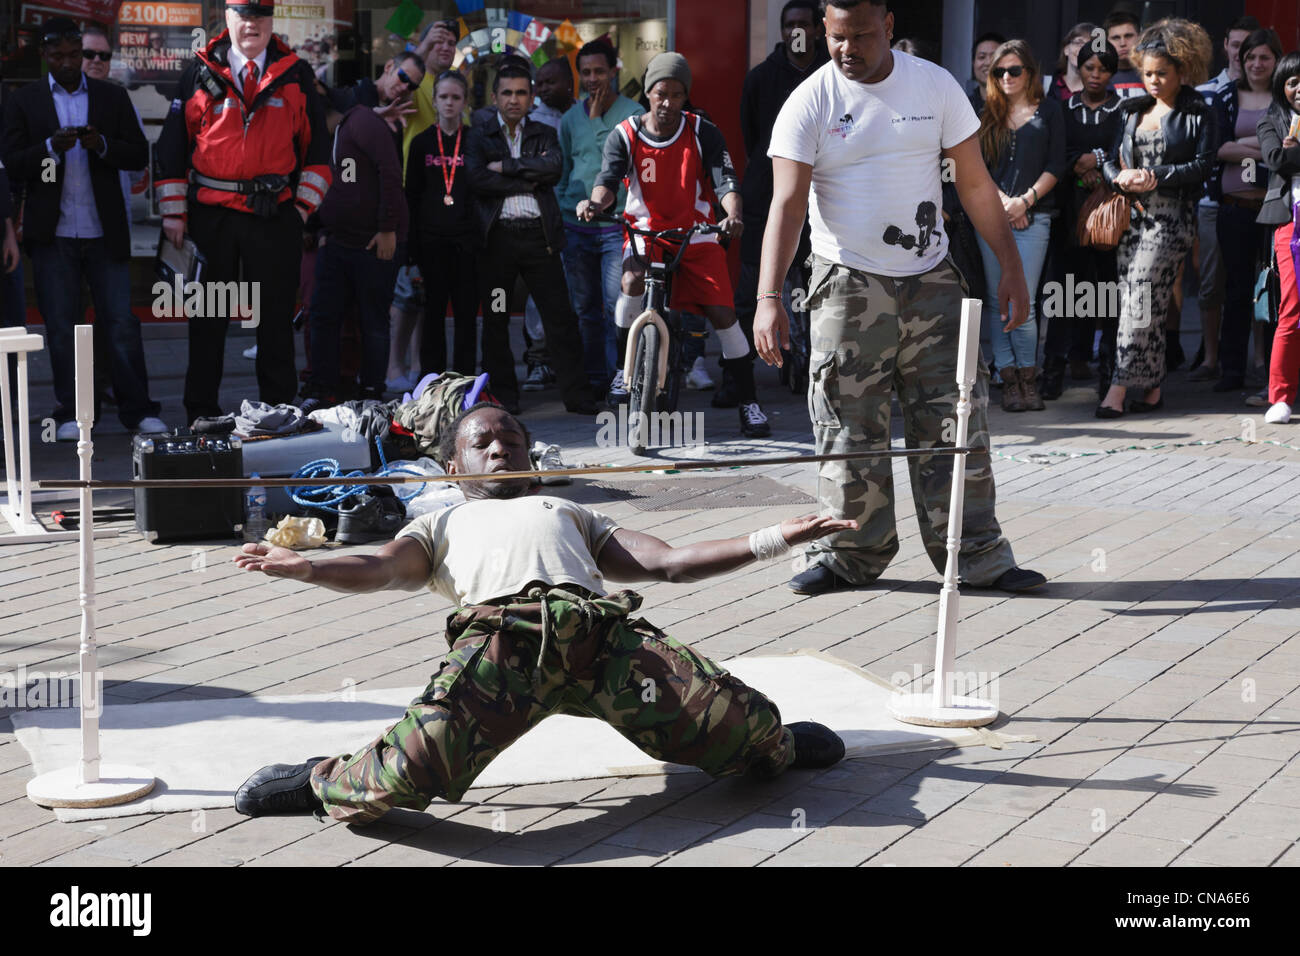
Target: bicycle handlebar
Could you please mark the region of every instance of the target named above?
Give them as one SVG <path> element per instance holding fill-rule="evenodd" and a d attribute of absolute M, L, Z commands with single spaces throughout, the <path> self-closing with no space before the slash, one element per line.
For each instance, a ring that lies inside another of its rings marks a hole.
<path fill-rule="evenodd" d="M 636 227 L 624 217 L 603 211 L 594 213 L 593 219 L 619 225 L 629 237 L 642 236 L 652 241 L 671 242 L 680 244 L 677 251 L 666 267 L 671 273 L 677 269 L 691 238 L 695 235 L 708 234 L 724 234 L 722 227 L 714 223 L 696 223 L 688 228 L 675 228 L 663 230 L 650 230 Z M 648 267 L 646 257 L 637 251 L 635 242 L 631 242 L 631 253 L 638 263 Z"/>

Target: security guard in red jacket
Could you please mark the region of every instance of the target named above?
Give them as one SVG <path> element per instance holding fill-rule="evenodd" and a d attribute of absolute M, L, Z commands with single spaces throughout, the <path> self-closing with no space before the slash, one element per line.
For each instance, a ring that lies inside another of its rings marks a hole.
<path fill-rule="evenodd" d="M 187 232 L 207 261 L 200 280 L 205 284 L 238 281 L 243 304 L 256 306 L 256 320 L 258 353 L 256 367 L 260 399 L 272 405 L 291 402 L 297 391 L 292 320 L 299 277 L 302 223 L 319 205 L 331 181 L 323 102 L 316 91 L 312 69 L 272 33 L 274 0 L 232 3 L 225 8 L 227 30 L 196 55 L 183 74 L 155 150 L 155 183 L 167 238 L 179 248 Z M 189 316 L 189 359 L 183 400 L 190 419 L 223 414 L 218 401 L 227 328 L 234 306 L 221 297 L 208 296 L 204 303 L 222 313 Z"/>

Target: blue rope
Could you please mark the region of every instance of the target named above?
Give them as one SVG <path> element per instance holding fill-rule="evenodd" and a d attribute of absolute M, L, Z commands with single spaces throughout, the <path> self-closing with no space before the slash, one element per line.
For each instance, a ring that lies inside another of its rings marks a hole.
<path fill-rule="evenodd" d="M 350 496 L 365 492 L 367 484 L 353 484 L 342 481 L 336 484 L 325 486 L 296 486 L 288 489 L 291 499 L 300 506 L 338 513 L 338 505 Z M 312 461 L 298 469 L 291 478 L 362 478 L 368 476 L 364 470 L 355 470 L 341 475 L 339 460 L 325 458 Z M 377 436 L 375 441 L 382 467 L 376 472 L 374 476 L 407 475 L 427 477 L 423 472 L 406 463 L 389 465 L 383 453 L 381 440 Z M 397 491 L 397 497 L 405 503 L 422 493 L 427 483 L 410 485 L 406 492 Z"/>

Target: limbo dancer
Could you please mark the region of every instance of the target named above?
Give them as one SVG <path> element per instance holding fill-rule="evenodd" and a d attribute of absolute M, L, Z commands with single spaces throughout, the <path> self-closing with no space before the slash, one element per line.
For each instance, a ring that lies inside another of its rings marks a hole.
<path fill-rule="evenodd" d="M 898 392 L 909 449 L 951 444 L 958 390 L 955 382 L 963 284 L 951 260 L 942 221 L 941 170 L 947 167 L 968 216 L 998 258 L 1001 274 L 998 297 L 1006 332 L 1027 319 L 1029 299 L 1021 263 L 997 189 L 984 166 L 976 134 L 980 123 L 956 81 L 944 69 L 890 48 L 894 20 L 884 0 L 827 0 L 824 21 L 831 60 L 796 88 L 779 113 L 769 146 L 775 184 L 764 240 L 754 332 L 757 352 L 769 364 L 779 366 L 790 328 L 780 294 L 808 210 L 814 262 L 807 300 L 812 314 L 809 400 L 817 454 L 844 453 L 889 447 L 890 392 Z M 811 566 L 789 582 L 795 593 L 814 594 L 867 584 L 879 577 L 898 550 L 891 459 L 879 458 L 822 464 L 818 480 L 822 513 L 861 525 L 816 541 L 807 550 Z M 965 483 L 959 572 L 965 585 L 1021 592 L 1045 583 L 1044 575 L 1018 567 L 997 522 L 987 426 L 988 370 L 981 360 L 973 392 Z M 908 459 L 922 542 L 936 569 L 943 574 L 952 460 L 940 456 Z"/>
<path fill-rule="evenodd" d="M 401 720 L 356 754 L 264 767 L 247 780 L 236 794 L 235 809 L 248 816 L 321 810 L 348 823 L 370 823 L 395 806 L 423 810 L 435 797 L 456 802 L 497 755 L 547 715 L 561 713 L 602 719 L 654 758 L 698 767 L 715 776 L 747 773 L 770 778 L 790 768 L 830 766 L 844 755 L 843 741 L 825 726 L 807 721 L 784 726 L 775 703 L 642 619 L 631 617 L 643 600 L 632 590 L 607 591 L 605 581 L 693 581 L 781 555 L 793 545 L 854 528 L 854 521 L 812 516 L 794 518 L 747 536 L 674 547 L 651 535 L 619 527 L 608 517 L 565 499 L 530 493 L 530 478 L 461 482 L 467 502 L 419 518 L 375 554 L 311 561 L 288 549 L 248 543 L 234 560 L 243 569 L 309 582 L 344 592 L 427 588 L 454 601 L 459 609 L 447 622 L 448 658 Z M 529 470 L 530 435 L 516 419 L 499 406 L 479 404 L 460 415 L 445 431 L 439 453 L 449 474 L 485 474 Z"/>

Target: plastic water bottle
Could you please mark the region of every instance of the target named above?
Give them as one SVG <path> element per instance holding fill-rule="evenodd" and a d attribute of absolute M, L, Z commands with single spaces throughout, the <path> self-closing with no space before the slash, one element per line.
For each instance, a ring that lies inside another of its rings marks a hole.
<path fill-rule="evenodd" d="M 267 532 L 267 522 L 265 510 L 267 499 L 266 489 L 262 486 L 253 486 L 247 490 L 245 498 L 245 511 L 243 531 L 245 541 L 256 543 L 261 542 Z M 251 477 L 258 480 L 261 475 L 254 473 Z"/>

